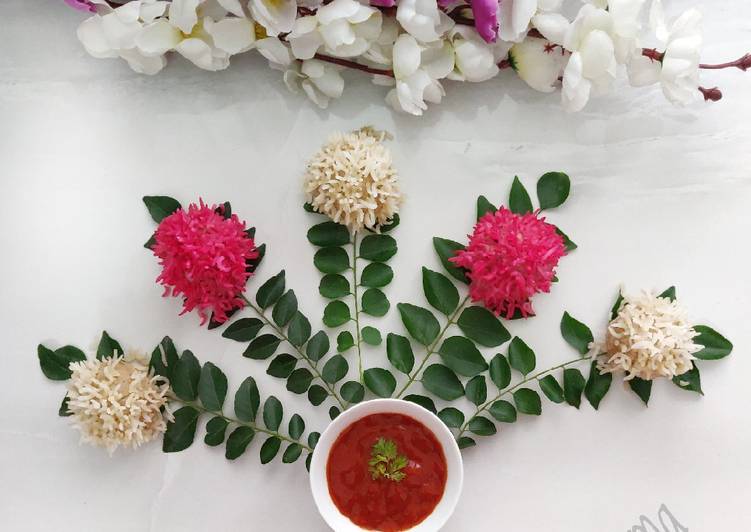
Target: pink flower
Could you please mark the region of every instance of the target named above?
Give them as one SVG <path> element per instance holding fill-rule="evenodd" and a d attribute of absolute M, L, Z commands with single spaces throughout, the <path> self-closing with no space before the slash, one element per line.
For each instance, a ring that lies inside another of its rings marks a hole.
<path fill-rule="evenodd" d="M 471 0 L 471 6 L 475 23 L 475 28 L 483 39 L 489 43 L 494 43 L 497 39 L 499 27 L 498 16 L 499 0 Z"/>
<path fill-rule="evenodd" d="M 259 256 L 253 239 L 245 231 L 245 224 L 234 214 L 227 218 L 223 215 L 224 207 L 209 207 L 200 200 L 200 205 L 191 204 L 187 211 L 180 209 L 162 220 L 156 231 L 153 252 L 160 260 L 162 271 L 156 281 L 165 286 L 164 296 L 183 296 L 183 314 L 197 308 L 203 325 L 208 318 L 208 312 L 213 311 L 213 320 L 220 323 L 228 319 L 228 312 L 245 306 L 241 296 L 245 289 L 245 285 L 251 274 L 247 269 L 246 262 Z"/>
<path fill-rule="evenodd" d="M 547 223 L 535 213 L 517 215 L 502 206 L 497 212 L 484 215 L 477 222 L 466 249 L 458 252 L 450 261 L 466 269 L 470 282 L 470 295 L 473 301 L 480 301 L 485 307 L 499 315 L 511 318 L 517 310 L 525 317 L 534 314 L 530 298 L 538 292 L 549 292 L 558 261 L 565 253 L 564 241 L 553 225 Z"/>
<path fill-rule="evenodd" d="M 94 13 L 96 12 L 96 8 L 94 4 L 87 0 L 64 0 L 64 2 L 74 9 L 81 11 L 88 11 Z"/>

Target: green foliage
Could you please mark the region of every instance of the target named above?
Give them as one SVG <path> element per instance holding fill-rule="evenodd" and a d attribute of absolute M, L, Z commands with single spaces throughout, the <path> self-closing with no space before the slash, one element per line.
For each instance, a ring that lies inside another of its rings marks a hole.
<path fill-rule="evenodd" d="M 565 173 L 559 172 L 548 172 L 539 178 L 537 185 L 537 195 L 541 210 L 549 209 L 557 207 L 563 204 L 569 196 L 570 190 L 570 179 Z"/>
<path fill-rule="evenodd" d="M 329 303 L 325 308 L 323 318 L 323 323 L 328 327 L 335 328 L 343 325 L 352 319 L 349 306 L 342 301 L 338 300 Z"/>
<path fill-rule="evenodd" d="M 249 342 L 255 338 L 264 325 L 262 321 L 256 318 L 242 318 L 232 323 L 226 328 L 222 334 L 223 337 L 240 342 Z"/>
<path fill-rule="evenodd" d="M 397 250 L 397 244 L 395 239 L 389 235 L 381 234 L 367 235 L 361 242 L 359 249 L 359 256 L 364 259 L 374 262 L 386 262 L 396 254 Z"/>
<path fill-rule="evenodd" d="M 533 209 L 532 203 L 529 195 L 526 189 L 517 176 L 513 181 L 509 197 L 509 202 L 508 206 L 511 211 L 516 214 L 532 213 Z"/>
<path fill-rule="evenodd" d="M 68 366 L 72 363 L 85 360 L 86 356 L 81 350 L 72 346 L 65 346 L 53 351 L 40 344 L 38 347 L 38 357 L 41 369 L 45 376 L 52 380 L 62 381 L 70 378 L 72 373 Z"/>
<path fill-rule="evenodd" d="M 491 361 L 489 367 L 489 374 L 492 382 L 501 390 L 507 387 L 511 381 L 511 369 L 507 359 L 501 354 L 496 354 Z"/>
<path fill-rule="evenodd" d="M 528 388 L 521 388 L 513 392 L 513 398 L 518 412 L 529 415 L 541 415 L 541 400 L 538 393 Z"/>
<path fill-rule="evenodd" d="M 566 368 L 564 371 L 564 398 L 569 405 L 579 408 L 581 401 L 581 396 L 584 390 L 585 384 L 585 379 L 579 370 L 574 368 Z"/>
<path fill-rule="evenodd" d="M 593 340 L 593 335 L 589 327 L 570 316 L 569 312 L 564 312 L 560 325 L 561 333 L 566 342 L 583 355 L 587 354 L 589 350 L 589 345 Z"/>
<path fill-rule="evenodd" d="M 267 308 L 277 302 L 284 292 L 285 286 L 285 271 L 284 269 L 261 285 L 256 294 L 256 302 L 261 309 Z"/>
<path fill-rule="evenodd" d="M 409 341 L 406 337 L 392 333 L 388 333 L 387 338 L 386 347 L 388 359 L 394 368 L 403 373 L 408 374 L 413 370 L 415 360 L 413 352 Z"/>
<path fill-rule="evenodd" d="M 298 310 L 298 302 L 293 290 L 287 290 L 280 298 L 275 305 L 272 312 L 272 320 L 280 327 L 285 327 L 290 321 Z"/>
<path fill-rule="evenodd" d="M 433 237 L 433 242 L 434 248 L 445 270 L 458 281 L 468 284 L 469 280 L 466 274 L 466 270 L 454 264 L 448 260 L 455 256 L 458 251 L 465 249 L 465 246 L 457 242 L 450 240 L 437 237 Z"/>
<path fill-rule="evenodd" d="M 447 367 L 439 364 L 434 364 L 427 367 L 422 376 L 422 383 L 426 390 L 427 390 L 439 398 L 448 401 L 452 401 L 464 396 L 464 388 L 461 382 L 455 373 Z"/>
<path fill-rule="evenodd" d="M 327 274 L 322 277 L 319 286 L 319 293 L 324 297 L 330 299 L 336 299 L 344 297 L 350 294 L 351 287 L 349 282 L 345 277 L 340 274 Z"/>
<path fill-rule="evenodd" d="M 103 331 L 100 341 L 97 348 L 96 358 L 101 360 L 102 359 L 114 356 L 120 356 L 124 354 L 123 348 L 121 346 L 117 341 L 111 338 L 107 331 Z"/>
<path fill-rule="evenodd" d="M 364 384 L 372 393 L 379 397 L 386 398 L 391 397 L 395 390 L 396 386 L 396 381 L 392 373 L 384 368 L 371 368 L 364 371 Z"/>
<path fill-rule="evenodd" d="M 424 308 L 405 303 L 399 303 L 397 306 L 403 323 L 409 334 L 417 341 L 423 345 L 429 345 L 435 340 L 440 331 L 440 326 L 438 321 L 430 311 Z"/>
<path fill-rule="evenodd" d="M 436 407 L 434 401 L 430 398 L 426 396 L 415 394 L 406 395 L 403 399 L 406 401 L 412 402 L 421 406 L 426 409 L 435 414 L 436 412 Z"/>
<path fill-rule="evenodd" d="M 385 294 L 379 288 L 369 288 L 363 293 L 361 301 L 361 310 L 367 314 L 377 317 L 381 317 L 387 314 L 390 307 L 390 304 Z"/>
<path fill-rule="evenodd" d="M 733 349 L 732 343 L 710 327 L 703 325 L 697 325 L 692 328 L 699 334 L 693 339 L 694 343 L 703 346 L 703 349 L 694 354 L 697 359 L 706 360 L 719 360 L 729 355 Z"/>
<path fill-rule="evenodd" d="M 526 376 L 528 374 L 535 369 L 536 363 L 536 359 L 534 351 L 522 340 L 518 337 L 514 337 L 509 346 L 509 360 L 511 367 Z"/>
<path fill-rule="evenodd" d="M 651 396 L 652 384 L 652 380 L 646 380 L 636 377 L 627 381 L 631 390 L 642 400 L 645 405 L 648 405 Z"/>
<path fill-rule="evenodd" d="M 328 221 L 316 225 L 310 228 L 307 234 L 307 237 L 310 243 L 319 247 L 342 246 L 350 242 L 350 236 L 346 227 L 333 221 Z"/>
<path fill-rule="evenodd" d="M 595 410 L 597 410 L 601 401 L 609 390 L 612 382 L 612 373 L 606 373 L 602 374 L 597 370 L 597 361 L 592 361 L 590 368 L 590 374 L 585 386 L 584 392 L 585 396 Z"/>
<path fill-rule="evenodd" d="M 445 340 L 439 349 L 439 353 L 445 365 L 457 373 L 468 377 L 472 377 L 479 374 L 488 369 L 488 365 L 480 352 L 474 344 L 466 338 L 461 336 L 453 336 Z"/>
<path fill-rule="evenodd" d="M 246 349 L 243 354 L 244 357 L 257 360 L 263 360 L 267 359 L 274 354 L 281 342 L 281 339 L 272 334 L 263 334 L 252 340 Z"/>
<path fill-rule="evenodd" d="M 497 208 L 484 196 L 480 195 L 477 200 L 476 211 L 476 217 L 478 220 L 487 213 L 491 213 L 496 212 Z"/>
<path fill-rule="evenodd" d="M 673 383 L 682 389 L 688 391 L 692 391 L 704 395 L 701 385 L 700 373 L 698 367 L 694 364 L 691 370 L 681 375 L 676 376 L 672 378 Z"/>
<path fill-rule="evenodd" d="M 363 269 L 360 280 L 361 285 L 365 287 L 378 288 L 388 285 L 393 279 L 394 274 L 391 267 L 382 263 L 374 262 L 369 264 Z"/>
<path fill-rule="evenodd" d="M 470 306 L 463 310 L 457 322 L 457 324 L 465 336 L 483 346 L 490 347 L 497 347 L 510 340 L 511 336 L 508 331 L 500 321 L 494 314 L 483 307 L 477 306 Z"/>
<path fill-rule="evenodd" d="M 365 326 L 361 332 L 361 336 L 364 342 L 370 345 L 377 346 L 382 343 L 382 338 L 381 334 L 379 330 L 371 326 Z"/>
<path fill-rule="evenodd" d="M 349 257 L 347 253 L 344 249 L 337 247 L 332 247 L 328 248 L 322 248 L 317 251 L 314 256 L 314 264 L 317 269 L 323 273 L 328 274 L 338 274 L 350 268 Z"/>
<path fill-rule="evenodd" d="M 405 469 L 409 463 L 409 457 L 398 453 L 397 444 L 392 440 L 387 440 L 383 438 L 379 438 L 373 446 L 371 452 L 371 457 L 368 463 L 370 473 L 373 480 L 377 480 L 381 478 L 392 481 L 399 482 L 406 477 Z"/>
<path fill-rule="evenodd" d="M 555 403 L 562 403 L 564 400 L 564 393 L 562 388 L 556 379 L 553 375 L 548 375 L 539 380 L 539 385 L 545 396 L 551 401 Z"/>
<path fill-rule="evenodd" d="M 165 218 L 181 208 L 180 202 L 168 196 L 145 196 L 142 198 L 153 220 L 158 224 Z"/>
<path fill-rule="evenodd" d="M 199 362 L 191 351 L 186 350 L 179 359 L 173 373 L 173 378 L 170 384 L 176 396 L 185 401 L 195 401 L 198 396 L 198 387 L 201 374 L 201 367 Z"/>
<path fill-rule="evenodd" d="M 482 375 L 477 375 L 468 381 L 465 387 L 465 394 L 469 401 L 478 406 L 482 405 L 487 399 L 487 385 L 485 377 Z"/>
<path fill-rule="evenodd" d="M 442 274 L 422 267 L 422 277 L 423 289 L 427 300 L 434 308 L 446 315 L 450 315 L 457 307 L 459 302 L 459 295 L 458 291 L 454 285 L 447 277 Z"/>

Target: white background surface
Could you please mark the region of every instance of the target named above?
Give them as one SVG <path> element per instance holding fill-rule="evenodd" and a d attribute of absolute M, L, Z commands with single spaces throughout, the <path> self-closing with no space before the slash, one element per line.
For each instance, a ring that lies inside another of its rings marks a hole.
<path fill-rule="evenodd" d="M 74 37 L 81 15 L 56 2 L 5 0 L 0 4 L 0 250 L 0 313 L 2 385 L 0 389 L 0 530 L 325 531 L 310 497 L 303 465 L 261 467 L 257 457 L 258 443 L 234 464 L 224 460 L 222 448 L 208 448 L 200 442 L 179 455 L 162 455 L 158 444 L 110 458 L 105 452 L 77 444 L 78 436 L 57 413 L 64 386 L 45 380 L 37 365 L 36 344 L 93 346 L 104 327 L 125 345 L 150 350 L 164 334 L 227 371 L 232 391 L 248 373 L 258 377 L 264 394 L 278 394 L 289 409 L 303 413 L 309 428 L 323 430 L 328 416 L 265 375 L 265 364 L 240 357 L 243 347 L 198 327 L 196 315 L 178 317 L 178 301 L 160 299 L 156 263 L 141 246 L 154 228 L 139 198 L 146 194 L 169 194 L 186 204 L 201 197 L 212 203 L 230 199 L 236 212 L 253 224 L 270 249 L 258 276 L 265 278 L 282 268 L 315 327 L 323 307 L 305 233 L 311 219 L 301 208 L 300 179 L 304 164 L 329 132 L 372 124 L 396 134 L 392 149 L 407 196 L 398 233 L 397 277 L 387 291 L 391 300 L 424 304 L 419 286 L 421 264 L 439 269 L 429 240 L 436 234 L 460 240 L 471 230 L 476 195 L 484 194 L 497 203 L 505 200 L 514 173 L 530 187 L 544 170 L 564 170 L 573 178 L 570 202 L 550 215 L 581 247 L 562 261 L 553 293 L 536 298 L 537 319 L 509 326 L 536 350 L 541 368 L 573 358 L 557 329 L 564 308 L 601 332 L 619 283 L 631 290 L 677 285 L 679 296 L 697 322 L 713 325 L 736 344 L 731 358 L 701 365 L 705 398 L 680 391 L 668 382 L 656 383 L 649 409 L 616 384 L 597 411 L 545 404 L 542 417 L 522 419 L 465 453 L 466 487 L 447 531 L 624 531 L 665 503 L 692 532 L 750 530 L 751 426 L 748 389 L 751 337 L 748 321 L 751 215 L 751 76 L 735 71 L 704 74 L 705 86 L 721 85 L 725 100 L 681 110 L 670 107 L 655 89 L 625 89 L 572 116 L 561 112 L 556 96 L 534 94 L 508 73 L 482 85 L 449 84 L 446 100 L 421 119 L 394 115 L 382 105 L 382 91 L 354 72 L 344 98 L 325 113 L 286 91 L 279 76 L 253 54 L 235 58 L 229 71 L 211 75 L 176 59 L 160 76 L 149 78 L 132 73 L 123 62 L 90 59 Z M 751 3 L 738 0 L 696 1 L 705 13 L 705 61 L 734 59 L 751 48 Z M 403 331 L 394 312 L 376 324 L 384 331 Z M 381 350 L 371 351 L 368 365 L 383 365 Z"/>

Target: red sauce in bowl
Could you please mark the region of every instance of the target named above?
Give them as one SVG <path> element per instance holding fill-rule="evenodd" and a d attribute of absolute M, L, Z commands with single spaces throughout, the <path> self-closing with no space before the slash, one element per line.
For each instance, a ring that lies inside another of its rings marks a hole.
<path fill-rule="evenodd" d="M 329 493 L 340 512 L 361 528 L 386 532 L 394 532 L 406 530 L 418 524 L 431 514 L 443 496 L 447 479 L 447 463 L 440 443 L 429 429 L 411 417 L 394 413 L 380 413 L 367 416 L 353 423 L 340 434 L 330 451 L 326 468 Z M 384 478 L 373 479 L 368 465 L 373 447 L 380 437 L 396 443 L 399 454 L 405 455 L 410 461 L 403 470 L 407 476 L 398 482 Z"/>

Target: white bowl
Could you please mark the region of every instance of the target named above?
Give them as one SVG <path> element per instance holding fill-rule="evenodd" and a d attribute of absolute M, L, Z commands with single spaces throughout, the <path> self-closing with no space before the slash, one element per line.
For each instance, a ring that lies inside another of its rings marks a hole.
<path fill-rule="evenodd" d="M 319 439 L 313 455 L 310 470 L 310 481 L 313 497 L 321 515 L 329 526 L 337 532 L 352 532 L 364 530 L 339 511 L 332 499 L 328 487 L 326 468 L 331 448 L 341 433 L 354 422 L 368 415 L 379 413 L 396 413 L 408 416 L 420 422 L 431 431 L 441 445 L 446 459 L 447 467 L 447 481 L 443 496 L 431 514 L 424 520 L 409 530 L 413 532 L 434 532 L 439 530 L 446 522 L 454 511 L 462 489 L 463 479 L 463 468 L 461 455 L 457 444 L 451 432 L 436 415 L 414 403 L 396 399 L 376 399 L 357 404 L 341 414 L 328 426 Z"/>

